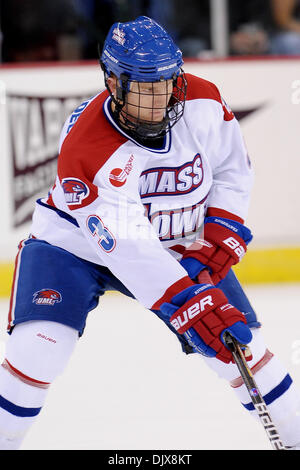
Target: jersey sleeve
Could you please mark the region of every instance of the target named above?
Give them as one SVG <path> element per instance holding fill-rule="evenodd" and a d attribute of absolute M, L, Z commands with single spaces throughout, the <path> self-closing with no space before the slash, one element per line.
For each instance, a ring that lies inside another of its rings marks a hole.
<path fill-rule="evenodd" d="M 220 120 L 215 138 L 215 148 L 211 150 L 215 164 L 213 168 L 213 184 L 209 195 L 208 206 L 210 210 L 217 208 L 233 214 L 243 220 L 247 218 L 254 175 L 239 124 L 234 116 L 229 120 Z"/>

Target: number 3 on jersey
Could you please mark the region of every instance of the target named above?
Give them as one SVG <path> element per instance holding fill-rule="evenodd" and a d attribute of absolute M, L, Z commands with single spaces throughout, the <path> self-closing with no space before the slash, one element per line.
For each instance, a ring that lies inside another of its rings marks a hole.
<path fill-rule="evenodd" d="M 99 247 L 109 254 L 115 248 L 116 242 L 114 237 L 108 229 L 104 225 L 101 219 L 96 215 L 90 215 L 87 220 L 87 226 L 89 230 L 93 237 L 96 237 Z"/>

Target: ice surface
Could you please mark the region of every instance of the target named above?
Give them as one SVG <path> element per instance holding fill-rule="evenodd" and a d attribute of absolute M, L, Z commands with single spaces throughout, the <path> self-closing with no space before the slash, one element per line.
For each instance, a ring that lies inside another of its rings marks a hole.
<path fill-rule="evenodd" d="M 176 338 L 158 318 L 131 299 L 115 294 L 107 294 L 101 301 L 98 308 L 90 313 L 84 335 L 80 340 L 64 374 L 57 379 L 50 389 L 46 404 L 23 444 L 23 450 L 56 449 L 120 449 L 179 450 L 210 449 L 270 449 L 270 445 L 263 429 L 238 402 L 234 393 L 225 381 L 221 381 L 206 365 L 198 355 L 184 355 Z M 269 349 L 279 356 L 300 388 L 300 285 L 252 286 L 245 289 L 263 324 L 262 331 Z M 2 300 L 0 304 L 1 325 L 0 340 L 0 352 L 2 357 L 8 336 L 5 331 L 8 301 Z"/>

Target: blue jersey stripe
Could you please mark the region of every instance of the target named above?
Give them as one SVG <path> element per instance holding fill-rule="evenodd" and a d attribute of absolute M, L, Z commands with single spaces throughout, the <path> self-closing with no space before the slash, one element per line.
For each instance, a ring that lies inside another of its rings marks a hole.
<path fill-rule="evenodd" d="M 19 406 L 9 401 L 2 396 L 0 394 L 0 407 L 12 414 L 16 416 L 23 417 L 32 417 L 38 415 L 41 410 L 41 408 L 28 408 Z"/>
<path fill-rule="evenodd" d="M 289 388 L 292 383 L 292 379 L 289 374 L 287 374 L 280 384 L 273 389 L 263 397 L 267 406 L 268 405 L 270 404 L 282 395 Z M 254 410 L 255 409 L 253 404 L 252 402 L 250 403 L 244 404 L 242 403 L 245 408 L 250 411 Z"/>
<path fill-rule="evenodd" d="M 42 199 L 38 199 L 36 202 L 40 205 L 45 207 L 48 209 L 52 210 L 57 213 L 57 215 L 71 223 L 77 227 L 79 227 L 77 220 L 65 212 L 55 207 L 49 205 L 43 202 Z"/>

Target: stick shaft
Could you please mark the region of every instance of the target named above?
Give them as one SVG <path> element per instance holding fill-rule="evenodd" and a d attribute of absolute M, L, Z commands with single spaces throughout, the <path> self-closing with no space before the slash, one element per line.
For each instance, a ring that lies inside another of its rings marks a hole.
<path fill-rule="evenodd" d="M 238 342 L 227 332 L 224 339 L 227 345 L 232 352 L 233 357 L 246 387 L 254 407 L 268 437 L 272 447 L 275 450 L 284 450 L 285 448 L 281 440 L 277 430 L 272 420 L 265 402 L 259 390 L 252 373 L 245 360 L 244 355 Z"/>
<path fill-rule="evenodd" d="M 272 420 L 265 402 L 259 390 L 255 381 L 251 370 L 248 365 L 240 346 L 238 343 L 227 331 L 224 336 L 224 340 L 226 344 L 231 351 L 235 362 L 239 370 L 241 376 L 246 387 L 254 407 L 269 439 L 273 449 L 276 450 L 284 450 L 285 448 L 280 438 L 277 430 Z M 208 270 L 203 270 L 198 276 L 198 282 L 213 284 Z"/>

